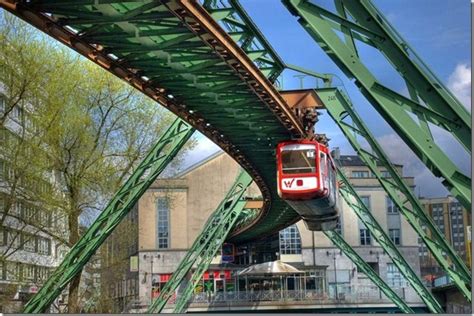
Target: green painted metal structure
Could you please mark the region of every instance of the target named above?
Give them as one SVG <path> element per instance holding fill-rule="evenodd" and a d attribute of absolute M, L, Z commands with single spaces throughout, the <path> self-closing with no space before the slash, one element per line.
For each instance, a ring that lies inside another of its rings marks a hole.
<path fill-rule="evenodd" d="M 471 273 L 456 251 L 452 248 L 430 216 L 426 214 L 420 202 L 413 192 L 404 181 L 370 131 L 356 112 L 347 96 L 340 90 L 333 88 L 327 89 L 318 89 L 317 94 L 323 101 L 329 114 L 337 124 L 361 159 L 370 169 L 401 213 L 423 241 L 442 268 L 456 285 L 467 300 L 471 302 Z M 381 174 L 380 167 L 389 172 L 390 177 L 385 177 Z M 369 149 L 364 148 L 361 141 L 369 144 Z"/>
<path fill-rule="evenodd" d="M 159 140 L 130 177 L 119 190 L 77 243 L 73 246 L 60 265 L 32 299 L 25 305 L 24 313 L 44 313 L 72 279 L 81 272 L 83 267 L 115 228 L 125 217 L 137 202 L 142 195 L 175 156 L 193 133 L 194 129 L 188 124 L 180 119 L 176 119 L 175 121 Z"/>
<path fill-rule="evenodd" d="M 152 302 L 148 309 L 148 313 L 160 313 L 168 301 L 175 291 L 184 280 L 195 264 L 197 267 L 183 294 L 179 298 L 176 307 L 183 306 L 194 287 L 189 292 L 189 288 L 195 281 L 200 279 L 215 255 L 220 248 L 244 209 L 245 203 L 243 196 L 248 186 L 252 183 L 252 179 L 246 172 L 242 171 L 238 176 L 230 190 L 206 223 L 201 234 L 197 237 L 192 246 L 180 263 L 169 280 L 162 289 L 157 299 Z"/>
<path fill-rule="evenodd" d="M 397 295 L 389 285 L 375 272 L 373 268 L 360 257 L 357 253 L 344 239 L 340 234 L 333 230 L 329 231 L 324 231 L 324 233 L 333 244 L 337 247 L 342 250 L 345 255 L 356 265 L 357 269 L 365 274 L 373 283 L 377 285 L 386 296 L 393 301 L 400 310 L 405 313 L 415 313 L 407 304 L 404 300 Z"/>
<path fill-rule="evenodd" d="M 291 12 L 299 18 L 299 22 L 303 27 L 348 77 L 356 79 L 356 84 L 368 100 L 435 176 L 443 178 L 443 184 L 470 212 L 471 208 L 471 178 L 462 173 L 459 169 L 437 144 L 430 129 L 430 124 L 436 125 L 451 134 L 470 154 L 471 150 L 471 126 L 469 113 L 451 93 L 444 86 L 414 52 L 369 0 L 351 1 L 336 1 L 338 13 L 334 13 L 306 0 L 282 0 Z M 360 59 L 355 44 L 361 42 L 379 50 L 388 60 L 406 83 L 411 95 L 411 100 L 381 84 Z M 338 36 L 338 31 L 343 33 L 345 41 Z M 410 114 L 416 115 L 417 119 L 412 118 Z"/>
<path fill-rule="evenodd" d="M 162 292 L 162 299 L 155 301 L 150 311 L 160 310 L 195 262 L 198 268 L 185 288 L 183 297 L 176 306 L 176 311 L 183 311 L 193 287 L 226 237 L 233 243 L 243 243 L 274 233 L 298 220 L 298 216 L 276 193 L 274 148 L 280 141 L 304 136 L 304 130 L 273 85 L 286 66 L 236 0 L 204 0 L 199 2 L 184 0 L 163 1 L 105 0 L 34 0 L 27 2 L 12 0 L 0 0 L 0 5 L 124 80 L 167 108 L 211 139 L 233 157 L 248 173 L 240 183 L 253 179 L 262 191 L 264 206 L 260 212 L 244 212 L 242 201 L 232 200 L 232 209 L 224 202 L 215 214 L 225 214 L 210 221 L 187 256 L 166 292 Z M 434 141 L 428 124 L 433 124 L 448 131 L 470 152 L 470 125 L 468 113 L 430 71 L 369 1 L 335 1 L 337 14 L 305 1 L 297 0 L 282 0 L 290 10 L 300 17 L 300 22 L 347 75 L 355 79 L 362 92 L 378 111 L 436 176 L 444 178 L 443 184 L 470 210 L 471 179 L 460 172 Z M 145 168 L 138 170 L 116 196 L 96 221 L 41 290 L 26 306 L 25 312 L 42 312 L 79 271 L 146 188 L 151 173 L 145 173 Z M 470 278 L 456 256 L 452 258 L 451 266 L 439 256 L 439 252 L 453 250 L 440 241 L 435 226 L 430 235 L 418 229 L 424 222 L 433 224 L 427 216 L 414 220 L 420 207 L 401 184 L 379 177 L 389 194 L 404 193 L 407 199 L 393 199 L 406 216 L 465 295 L 469 289 L 464 285 Z M 359 198 L 341 172 L 339 178 L 346 183 L 341 193 L 433 313 L 441 312 L 440 306 L 421 283 Z M 400 73 L 407 84 L 411 100 L 381 85 L 359 59 L 355 40 L 378 48 Z M 174 135 L 171 148 L 163 148 L 163 155 L 153 156 L 153 151 L 142 164 L 153 164 L 153 170 L 159 173 L 193 131 L 185 122 L 176 121 L 166 135 Z M 382 152 L 377 156 L 363 155 L 369 167 L 381 160 L 392 166 Z M 359 260 L 338 237 L 328 233 L 335 242 L 355 259 Z M 328 88 L 332 76 L 311 72 L 307 73 L 322 78 Z M 330 90 L 338 98 L 337 91 L 327 89 L 317 91 L 323 98 Z M 215 219 L 226 225 L 218 228 L 209 226 Z M 333 30 L 342 31 L 345 41 L 341 40 Z M 409 113 L 417 115 L 419 123 L 412 119 Z M 343 116 L 335 120 L 343 126 Z M 398 305 L 406 309 L 385 289 Z M 337 99 L 343 105 L 344 99 Z"/>
<path fill-rule="evenodd" d="M 281 59 L 275 52 L 269 43 L 257 27 L 237 0 L 231 0 L 225 1 L 219 0 L 203 0 L 203 6 L 211 15 L 227 32 L 239 45 L 245 52 L 257 65 L 262 72 L 270 81 L 274 82 L 284 69 L 284 63 Z"/>
<path fill-rule="evenodd" d="M 340 184 L 339 192 L 346 202 L 356 214 L 360 220 L 370 232 L 373 237 L 392 260 L 402 274 L 411 286 L 420 297 L 432 313 L 442 313 L 443 309 L 437 300 L 433 296 L 429 290 L 425 287 L 416 274 L 405 260 L 396 246 L 385 232 L 358 195 L 347 178 L 339 168 L 337 174 L 337 178 Z"/>

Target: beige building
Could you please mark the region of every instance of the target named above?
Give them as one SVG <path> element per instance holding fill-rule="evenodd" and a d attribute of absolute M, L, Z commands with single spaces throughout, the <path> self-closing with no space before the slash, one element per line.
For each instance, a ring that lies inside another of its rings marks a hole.
<path fill-rule="evenodd" d="M 122 275 L 112 283 L 102 279 L 109 289 L 104 292 L 112 303 L 110 311 L 115 312 L 149 304 L 169 278 L 202 229 L 206 221 L 225 195 L 237 176 L 240 167 L 226 154 L 220 152 L 194 165 L 172 179 L 157 180 L 142 197 L 133 213 L 138 227 L 131 236 L 136 232 L 137 242 L 135 247 L 118 247 L 127 250 L 117 257 L 117 248 L 113 246 L 114 241 L 123 237 L 123 228 L 131 223 L 120 224 L 122 228 L 112 235 L 105 246 L 110 251 L 104 251 L 106 257 L 115 257 L 122 262 Z M 364 274 L 358 272 L 354 264 L 336 249 L 323 233 L 308 231 L 301 221 L 278 233 L 257 242 L 236 247 L 235 261 L 231 264 L 223 264 L 220 257 L 215 258 L 214 263 L 204 277 L 203 287 L 209 285 L 213 292 L 239 291 L 244 285 L 243 280 L 238 278 L 236 272 L 250 265 L 279 259 L 304 272 L 297 278 L 286 281 L 286 289 L 292 291 L 314 290 L 325 297 L 343 299 L 349 297 L 371 295 L 377 300 L 383 296 Z M 342 156 L 338 159 L 356 189 L 367 204 L 379 222 L 388 232 L 413 269 L 419 274 L 418 247 L 417 235 L 400 215 L 376 180 L 356 156 Z M 340 230 L 345 238 L 370 265 L 409 303 L 419 306 L 421 301 L 408 285 L 388 257 L 376 243 L 354 213 L 342 202 L 342 210 Z M 261 195 L 257 187 L 252 184 L 246 195 L 255 199 Z M 104 259 L 104 270 L 110 272 L 108 261 Z M 405 178 L 408 184 L 413 187 L 413 178 Z M 133 263 L 132 270 L 137 272 L 130 272 L 130 259 Z M 397 166 L 401 174 L 403 166 Z"/>

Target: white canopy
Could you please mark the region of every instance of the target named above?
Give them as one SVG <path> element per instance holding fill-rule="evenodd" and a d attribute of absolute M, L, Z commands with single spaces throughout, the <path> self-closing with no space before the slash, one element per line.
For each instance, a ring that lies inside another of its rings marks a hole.
<path fill-rule="evenodd" d="M 274 274 L 290 274 L 305 273 L 299 270 L 294 267 L 279 260 L 253 265 L 239 272 L 238 275 L 253 275 Z"/>

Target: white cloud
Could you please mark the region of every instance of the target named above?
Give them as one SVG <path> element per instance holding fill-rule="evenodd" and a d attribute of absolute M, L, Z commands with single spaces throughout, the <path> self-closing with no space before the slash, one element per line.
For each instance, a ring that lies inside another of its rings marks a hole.
<path fill-rule="evenodd" d="M 452 74 L 448 77 L 448 87 L 457 97 L 465 107 L 469 110 L 471 109 L 471 66 L 463 63 L 459 63 L 456 67 Z"/>

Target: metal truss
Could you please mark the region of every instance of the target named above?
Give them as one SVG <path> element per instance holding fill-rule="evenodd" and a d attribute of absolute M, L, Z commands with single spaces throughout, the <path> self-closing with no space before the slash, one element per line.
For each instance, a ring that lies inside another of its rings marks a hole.
<path fill-rule="evenodd" d="M 245 52 L 250 59 L 255 63 L 266 77 L 271 81 L 274 82 L 284 69 L 284 63 L 276 53 L 263 35 L 248 15 L 240 4 L 238 0 L 203 0 L 203 7 L 209 12 L 214 19 L 220 23 L 220 24 L 234 40 Z"/>
<path fill-rule="evenodd" d="M 205 225 L 201 233 L 196 239 L 191 248 L 184 257 L 168 282 L 167 282 L 156 300 L 151 303 L 148 309 L 147 313 L 160 313 L 165 306 L 167 302 L 190 271 L 196 262 L 197 268 L 187 285 L 184 293 L 180 295 L 177 303 L 176 308 L 183 308 L 192 293 L 194 287 L 190 290 L 197 280 L 199 280 L 206 269 L 232 229 L 238 218 L 244 209 L 245 203 L 242 198 L 248 186 L 252 183 L 252 179 L 246 172 L 242 171 L 237 178 L 232 187 Z"/>
<path fill-rule="evenodd" d="M 71 249 L 62 262 L 47 281 L 30 301 L 25 305 L 24 313 L 44 313 L 67 285 L 82 269 L 100 246 L 134 206 L 142 195 L 171 161 L 194 132 L 193 128 L 188 124 L 180 119 L 176 119 L 170 127 L 150 151 L 131 176 L 119 190 L 94 222 L 80 239 Z"/>
<path fill-rule="evenodd" d="M 400 298 L 390 286 L 386 284 L 386 283 L 357 253 L 344 239 L 340 234 L 333 230 L 328 231 L 323 231 L 326 236 L 341 250 L 342 250 L 347 257 L 357 266 L 358 271 L 363 272 L 374 284 L 378 286 L 383 293 L 404 313 L 415 313 L 407 304 L 404 300 Z"/>
<path fill-rule="evenodd" d="M 402 255 L 396 246 L 384 231 L 380 225 L 362 201 L 348 180 L 340 169 L 337 170 L 337 179 L 341 185 L 339 191 L 346 202 L 354 211 L 358 217 L 370 232 L 374 238 L 388 255 L 411 286 L 424 302 L 430 311 L 434 313 L 443 313 L 443 309 L 439 303 L 419 279 L 415 272 L 411 268 Z"/>
<path fill-rule="evenodd" d="M 368 128 L 356 112 L 347 96 L 336 88 L 318 89 L 316 92 L 325 105 L 327 111 L 340 128 L 358 155 L 375 176 L 403 216 L 414 229 L 438 262 L 468 301 L 471 301 L 471 273 L 457 253 L 449 244 L 430 216 L 426 214 L 419 200 L 405 182 Z M 383 177 L 379 167 L 383 167 L 389 173 L 391 177 Z M 370 150 L 364 149 L 359 139 L 366 141 L 369 146 Z"/>
<path fill-rule="evenodd" d="M 467 151 L 471 153 L 471 126 L 469 113 L 435 76 L 394 29 L 378 10 L 368 0 L 346 1 L 335 0 L 337 12 L 336 14 L 306 0 L 282 0 L 291 12 L 299 18 L 299 22 L 348 77 L 356 79 L 356 84 L 362 93 L 382 116 L 407 144 L 435 176 L 444 178 L 443 184 L 470 212 L 471 208 L 471 178 L 462 173 L 459 169 L 437 144 L 428 124 L 436 125 L 454 136 Z M 407 84 L 407 88 L 410 93 L 410 99 L 381 84 L 359 58 L 356 45 L 359 41 L 379 50 L 395 68 Z M 342 33 L 345 41 L 338 36 L 338 32 Z"/>

